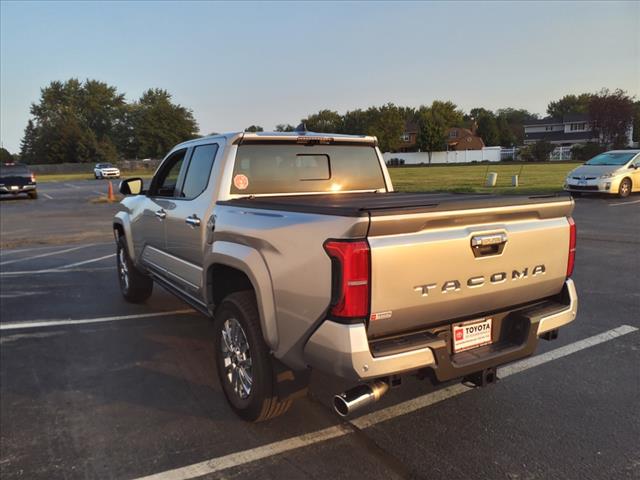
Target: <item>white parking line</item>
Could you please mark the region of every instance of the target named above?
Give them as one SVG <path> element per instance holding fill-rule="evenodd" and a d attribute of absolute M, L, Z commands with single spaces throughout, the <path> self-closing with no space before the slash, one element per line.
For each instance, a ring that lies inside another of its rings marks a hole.
<path fill-rule="evenodd" d="M 45 274 L 66 274 L 82 272 L 93 272 L 110 271 L 115 270 L 116 266 L 115 264 L 111 266 L 102 267 L 84 268 L 52 269 L 33 271 L 4 272 L 0 272 L 0 276 L 4 277 L 5 276 L 23 276 Z"/>
<path fill-rule="evenodd" d="M 69 187 L 77 189 L 81 189 L 81 187 L 68 183 L 65 183 L 64 185 Z"/>
<path fill-rule="evenodd" d="M 107 255 L 100 257 L 87 260 L 73 263 L 62 266 L 61 267 L 57 267 L 57 269 L 66 269 L 91 263 L 97 262 L 105 259 L 114 257 L 116 256 L 115 252 Z"/>
<path fill-rule="evenodd" d="M 12 255 L 12 254 L 28 252 L 42 250 L 53 249 L 58 248 L 65 247 L 65 245 L 41 245 L 43 246 L 25 248 L 5 250 L 5 249 L 0 250 L 0 256 Z M 112 242 L 101 242 L 97 243 L 90 244 L 93 245 L 105 245 L 112 244 Z"/>
<path fill-rule="evenodd" d="M 135 319 L 187 314 L 192 313 L 197 313 L 192 309 L 184 309 L 180 310 L 129 315 L 104 317 L 88 319 L 76 319 L 78 320 L 68 319 L 36 320 L 32 321 L 22 322 L 0 323 L 0 331 L 4 331 L 22 329 L 31 329 L 54 326 L 101 323 Z"/>
<path fill-rule="evenodd" d="M 4 249 L 0 250 L 0 256 L 5 256 L 14 254 L 19 253 L 42 250 L 50 249 L 55 248 L 59 248 L 59 246 L 54 245 L 50 245 L 48 246 L 44 246 L 27 248 L 8 250 L 8 251 Z"/>
<path fill-rule="evenodd" d="M 93 193 L 97 193 L 95 194 L 106 196 L 107 194 L 107 192 L 102 192 L 95 190 L 94 189 Z"/>
<path fill-rule="evenodd" d="M 56 255 L 65 253 L 81 249 L 87 247 L 94 245 L 92 244 L 86 244 L 88 245 L 83 245 L 62 250 L 51 252 L 41 254 L 23 258 L 9 260 L 0 263 L 0 266 L 2 266 L 24 261 Z"/>
<path fill-rule="evenodd" d="M 311 445 L 335 438 L 348 435 L 356 431 L 347 423 L 261 446 L 215 458 L 187 466 L 139 478 L 138 480 L 186 480 L 210 474 Z M 639 330 L 633 326 L 622 325 L 622 326 L 588 338 L 499 369 L 498 376 L 504 378 L 605 342 Z M 469 391 L 468 387 L 457 384 L 393 406 L 362 416 L 351 421 L 350 424 L 361 429 L 407 414 Z"/>
<path fill-rule="evenodd" d="M 640 200 L 637 200 L 633 201 L 624 202 L 614 203 L 610 203 L 609 206 L 614 206 L 629 205 L 636 204 L 640 203 Z"/>
<path fill-rule="evenodd" d="M 53 197 L 46 193 L 42 193 L 42 195 L 46 198 L 50 200 L 53 200 Z"/>
<path fill-rule="evenodd" d="M 106 259 L 111 258 L 117 255 L 113 253 L 108 255 L 79 262 L 69 264 L 54 268 L 39 270 L 16 271 L 10 272 L 0 272 L 0 276 L 12 276 L 31 275 L 53 273 L 58 273 L 70 271 L 74 267 L 85 265 L 90 263 L 94 263 Z"/>

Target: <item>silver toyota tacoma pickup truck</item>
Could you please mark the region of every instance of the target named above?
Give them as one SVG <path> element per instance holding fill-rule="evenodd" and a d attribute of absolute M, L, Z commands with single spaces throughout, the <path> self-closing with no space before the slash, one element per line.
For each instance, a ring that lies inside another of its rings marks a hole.
<path fill-rule="evenodd" d="M 459 379 L 480 386 L 495 382 L 497 366 L 532 355 L 540 338 L 551 339 L 576 316 L 578 302 L 572 276 L 577 232 L 571 215 L 575 203 L 567 194 L 531 196 L 496 196 L 476 194 L 395 193 L 375 137 L 314 134 L 303 130 L 289 133 L 236 133 L 196 139 L 175 146 L 159 166 L 146 191 L 140 178 L 121 181 L 120 192 L 127 195 L 113 221 L 121 293 L 131 302 L 146 301 L 155 282 L 214 320 L 214 347 L 221 386 L 232 409 L 245 420 L 262 421 L 284 413 L 295 398 L 305 391 L 312 368 L 350 380 L 354 387 L 335 396 L 334 407 L 343 416 L 378 399 L 407 374 L 441 382 Z"/>

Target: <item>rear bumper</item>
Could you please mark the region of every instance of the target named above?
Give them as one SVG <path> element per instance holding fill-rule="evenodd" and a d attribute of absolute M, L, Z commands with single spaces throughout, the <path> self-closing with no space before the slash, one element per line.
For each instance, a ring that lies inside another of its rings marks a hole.
<path fill-rule="evenodd" d="M 365 380 L 414 371 L 426 368 L 432 369 L 439 382 L 465 376 L 487 368 L 494 367 L 529 356 L 535 351 L 540 336 L 550 331 L 555 330 L 573 321 L 577 315 L 578 299 L 573 281 L 568 278 L 561 294 L 556 298 L 519 309 L 494 315 L 496 323 L 496 339 L 493 344 L 457 354 L 451 354 L 450 325 L 447 325 L 383 342 L 370 343 L 364 324 L 346 325 L 328 320 L 322 323 L 306 344 L 304 352 L 306 362 L 314 368 L 342 377 L 355 380 Z M 410 350 L 402 346 L 412 345 Z"/>
<path fill-rule="evenodd" d="M 36 189 L 36 185 L 34 184 L 32 185 L 22 185 L 17 187 L 19 188 L 15 189 L 12 189 L 11 186 L 7 186 L 7 185 L 0 186 L 0 194 L 14 194 L 27 192 L 32 191 Z"/>

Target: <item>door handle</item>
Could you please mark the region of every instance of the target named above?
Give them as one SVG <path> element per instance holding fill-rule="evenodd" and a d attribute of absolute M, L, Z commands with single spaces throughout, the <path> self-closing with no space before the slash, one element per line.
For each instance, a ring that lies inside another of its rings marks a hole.
<path fill-rule="evenodd" d="M 165 219 L 166 217 L 166 212 L 162 209 L 159 210 L 155 212 L 155 216 L 159 218 L 160 219 Z"/>
<path fill-rule="evenodd" d="M 200 219 L 194 214 L 195 215 L 190 216 L 185 218 L 185 222 L 191 226 L 195 228 L 195 227 L 199 227 L 201 223 Z"/>

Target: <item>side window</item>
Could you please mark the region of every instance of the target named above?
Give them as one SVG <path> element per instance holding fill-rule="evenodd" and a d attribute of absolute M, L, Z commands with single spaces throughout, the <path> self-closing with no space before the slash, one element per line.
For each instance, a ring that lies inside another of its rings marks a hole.
<path fill-rule="evenodd" d="M 207 187 L 210 177 L 213 164 L 218 148 L 218 144 L 211 144 L 198 146 L 194 148 L 188 167 L 188 169 L 182 189 L 181 197 L 188 199 L 192 199 L 198 197 Z"/>
<path fill-rule="evenodd" d="M 172 154 L 164 163 L 153 182 L 152 190 L 150 193 L 152 196 L 173 197 L 177 186 L 179 177 L 185 158 L 187 150 L 183 149 Z"/>

